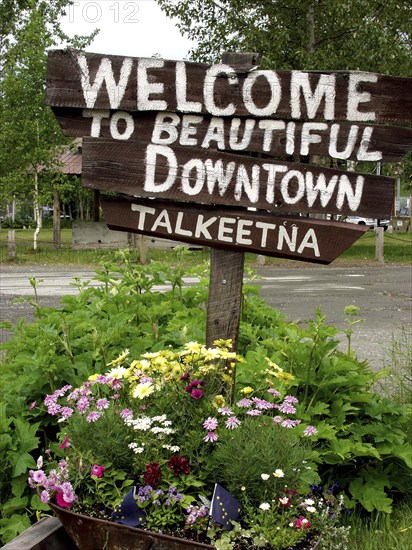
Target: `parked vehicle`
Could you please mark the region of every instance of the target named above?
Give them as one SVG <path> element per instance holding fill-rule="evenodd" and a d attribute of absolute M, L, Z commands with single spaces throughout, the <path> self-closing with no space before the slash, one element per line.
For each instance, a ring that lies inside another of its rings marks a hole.
<path fill-rule="evenodd" d="M 388 227 L 390 220 L 380 220 L 372 218 L 368 218 L 355 216 L 349 216 L 343 221 L 360 225 L 365 225 L 369 227 L 369 229 L 374 229 L 377 227 L 382 227 L 386 230 Z"/>

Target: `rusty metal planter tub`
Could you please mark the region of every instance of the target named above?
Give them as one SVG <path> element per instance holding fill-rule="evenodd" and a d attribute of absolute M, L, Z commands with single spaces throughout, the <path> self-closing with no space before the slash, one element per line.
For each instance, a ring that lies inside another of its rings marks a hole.
<path fill-rule="evenodd" d="M 175 537 L 159 534 L 145 530 L 130 527 L 113 522 L 74 513 L 53 504 L 49 504 L 69 535 L 80 550 L 189 550 L 204 549 L 215 550 L 214 546 Z"/>

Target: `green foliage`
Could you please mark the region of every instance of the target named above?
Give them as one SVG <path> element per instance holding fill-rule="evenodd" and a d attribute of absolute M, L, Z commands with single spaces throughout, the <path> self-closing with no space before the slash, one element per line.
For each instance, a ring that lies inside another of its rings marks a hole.
<path fill-rule="evenodd" d="M 25 471 L 33 466 L 40 437 L 45 443 L 56 434 L 40 407 L 30 405 L 65 384 L 77 386 L 91 374 L 108 371 L 108 365 L 127 347 L 135 358 L 145 352 L 182 347 L 186 342 L 204 339 L 207 292 L 203 269 L 198 275 L 200 283 L 186 287 L 182 285 L 184 254 L 180 264 L 172 268 L 156 263 L 142 267 L 123 257 L 114 268 L 102 267 L 95 275 L 95 287 L 74 280 L 79 293 L 61 298 L 61 309 L 43 308 L 35 298 L 31 300 L 35 309 L 36 321 L 30 324 L 22 320 L 13 328 L 14 335 L 0 347 L 5 351 L 0 370 L 0 438 L 2 519 L 0 525 L 3 540 L 9 539 L 21 523 L 16 521 L 16 513 L 24 518 L 30 503 Z M 256 295 L 256 289 L 245 284 L 239 350 L 247 361 L 236 368 L 237 393 L 249 386 L 258 391 L 257 384 L 267 375 L 279 384 L 283 392 L 298 397 L 297 415 L 307 424 L 314 425 L 319 432 L 311 438 L 320 476 L 324 484 L 339 481 L 349 497 L 347 507 L 360 506 L 366 510 L 390 511 L 393 499 L 407 494 L 411 486 L 412 454 L 408 432 L 410 402 L 404 393 L 402 405 L 375 390 L 379 376 L 354 355 L 338 351 L 338 329 L 325 323 L 324 317 L 318 312 L 315 319 L 303 326 L 285 321 L 281 313 L 269 307 Z M 110 423 L 102 430 L 110 436 L 101 439 L 101 457 L 113 464 L 112 443 L 124 436 L 116 423 Z M 292 461 L 301 459 L 302 448 L 293 444 L 292 435 L 289 444 L 293 449 L 288 459 Z M 192 450 L 200 447 L 195 435 L 187 432 L 187 444 Z M 234 450 L 232 456 L 241 457 L 241 444 L 236 439 L 228 441 Z M 269 457 L 269 442 L 258 440 L 265 452 L 252 451 L 258 456 Z M 156 292 L 154 286 L 161 283 L 171 283 L 173 290 Z M 122 462 L 113 466 L 121 473 L 127 461 L 127 455 Z M 268 467 L 256 460 L 256 466 L 257 470 Z M 172 411 L 175 416 L 183 406 L 179 406 Z M 222 460 L 222 468 L 232 468 Z M 40 281 L 32 280 L 33 290 Z M 253 444 L 245 439 L 245 448 Z M 35 508 L 42 506 L 37 498 Z"/>
<path fill-rule="evenodd" d="M 180 0 L 173 2 L 166 0 L 156 0 L 167 16 L 178 18 L 177 25 L 181 32 L 197 43 L 192 55 L 195 60 L 218 62 L 223 51 L 258 52 L 262 55 L 261 67 L 278 70 L 287 69 L 342 70 L 346 69 L 370 71 L 408 76 L 412 73 L 411 48 L 410 39 L 412 34 L 411 21 L 412 9 L 407 2 L 388 1 L 383 3 L 378 0 L 351 0 L 343 2 L 328 0 L 321 2 L 274 2 L 247 0 Z"/>

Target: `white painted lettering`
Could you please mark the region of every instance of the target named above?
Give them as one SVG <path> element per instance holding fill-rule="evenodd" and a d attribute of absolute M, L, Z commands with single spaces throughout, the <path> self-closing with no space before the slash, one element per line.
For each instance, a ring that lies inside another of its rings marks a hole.
<path fill-rule="evenodd" d="M 227 77 L 228 83 L 233 84 L 237 84 L 238 82 L 237 76 L 235 71 L 231 66 L 224 64 L 219 64 L 217 65 L 212 65 L 206 72 L 204 80 L 204 86 L 203 91 L 205 107 L 210 114 L 217 116 L 232 116 L 235 112 L 236 108 L 234 104 L 230 103 L 225 107 L 220 107 L 215 104 L 214 92 L 216 79 L 217 79 L 218 75 L 225 74 Z"/>
<path fill-rule="evenodd" d="M 270 152 L 272 146 L 273 132 L 276 131 L 285 129 L 285 122 L 277 120 L 259 120 L 259 129 L 264 130 L 263 141 L 263 152 Z"/>
<path fill-rule="evenodd" d="M 279 226 L 278 238 L 277 249 L 279 250 L 283 250 L 284 244 L 285 242 L 288 247 L 290 251 L 294 252 L 296 248 L 296 243 L 298 231 L 298 227 L 294 224 L 292 224 L 292 235 L 289 235 L 287 228 L 283 225 Z"/>
<path fill-rule="evenodd" d="M 207 229 L 211 225 L 217 220 L 217 217 L 212 217 L 208 220 L 204 221 L 204 215 L 199 215 L 197 219 L 197 221 L 195 231 L 195 236 L 196 238 L 200 238 L 202 236 L 208 240 L 212 240 L 212 236 L 211 235 Z"/>
<path fill-rule="evenodd" d="M 244 83 L 242 92 L 244 104 L 247 110 L 253 115 L 262 117 L 267 116 L 271 116 L 275 114 L 280 102 L 282 93 L 280 80 L 275 71 L 259 70 L 257 71 L 253 71 L 249 73 Z M 257 107 L 253 99 L 252 89 L 256 81 L 259 77 L 265 78 L 269 84 L 270 90 L 270 99 L 265 107 Z"/>
<path fill-rule="evenodd" d="M 267 240 L 268 232 L 269 230 L 273 230 L 276 228 L 276 224 L 272 224 L 265 222 L 261 222 L 257 221 L 255 225 L 257 229 L 262 229 L 261 241 L 260 245 L 262 248 L 266 248 L 267 244 Z"/>
<path fill-rule="evenodd" d="M 138 230 L 142 230 L 141 231 L 145 229 L 145 220 L 146 214 L 153 215 L 157 212 L 154 208 L 146 207 L 142 205 L 133 204 L 132 203 L 131 208 L 132 211 L 136 211 L 140 213 L 139 217 L 138 226 Z"/>
<path fill-rule="evenodd" d="M 182 228 L 182 223 L 184 215 L 184 213 L 182 212 L 178 212 L 176 220 L 175 233 L 179 235 L 191 237 L 193 233 L 189 230 L 186 230 Z"/>
<path fill-rule="evenodd" d="M 218 191 L 221 197 L 224 196 L 225 193 L 234 173 L 236 166 L 236 162 L 231 162 L 227 163 L 226 172 L 224 168 L 223 161 L 219 159 L 214 164 L 211 158 L 205 161 L 206 174 L 207 178 L 207 186 L 209 194 L 213 194 L 216 182 L 217 182 L 218 186 Z"/>
<path fill-rule="evenodd" d="M 359 127 L 355 125 L 351 125 L 350 131 L 347 140 L 346 148 L 342 151 L 337 151 L 337 145 L 340 128 L 340 124 L 332 124 L 330 131 L 329 150 L 329 155 L 334 158 L 344 159 L 348 159 L 351 155 L 354 149 L 357 138 Z"/>
<path fill-rule="evenodd" d="M 158 227 L 164 227 L 170 235 L 171 233 L 172 235 L 172 228 L 169 217 L 168 211 L 165 209 L 161 211 L 161 212 L 155 221 L 151 229 L 152 232 L 156 231 Z"/>
<path fill-rule="evenodd" d="M 301 118 L 301 91 L 305 101 L 308 118 L 312 119 L 316 117 L 318 110 L 323 99 L 324 99 L 324 111 L 323 118 L 326 120 L 333 120 L 335 117 L 335 100 L 336 92 L 335 87 L 336 83 L 335 75 L 320 74 L 315 90 L 312 92 L 309 73 L 297 71 L 292 71 L 291 80 L 291 96 L 290 100 L 291 110 L 291 116 L 294 118 Z"/>
<path fill-rule="evenodd" d="M 329 181 L 327 185 L 326 181 L 326 177 L 324 173 L 320 173 L 320 174 L 316 176 L 316 185 L 313 184 L 314 176 L 310 171 L 306 173 L 305 181 L 307 197 L 307 202 L 309 207 L 312 207 L 320 194 L 320 202 L 322 207 L 326 207 L 331 199 L 336 186 L 338 182 L 339 176 L 334 174 Z"/>
<path fill-rule="evenodd" d="M 219 221 L 218 232 L 218 237 L 217 237 L 219 241 L 233 243 L 233 237 L 229 235 L 233 235 L 234 229 L 233 227 L 228 227 L 228 225 L 236 224 L 236 219 L 232 218 L 225 217 L 221 217 Z"/>
<path fill-rule="evenodd" d="M 313 249 L 315 257 L 319 257 L 320 255 L 316 234 L 313 228 L 310 228 L 305 235 L 297 251 L 298 254 L 301 254 L 304 250 L 306 248 Z"/>
<path fill-rule="evenodd" d="M 365 181 L 363 176 L 359 175 L 356 177 L 355 190 L 353 190 L 349 177 L 345 175 L 341 175 L 339 181 L 339 186 L 336 205 L 338 209 L 342 209 L 346 198 L 350 209 L 355 212 L 358 208 L 362 197 L 364 182 Z"/>
<path fill-rule="evenodd" d="M 266 193 L 266 200 L 269 204 L 273 204 L 275 199 L 275 189 L 276 173 L 283 173 L 288 170 L 287 166 L 274 164 L 264 163 L 261 167 L 268 172 L 267 188 Z"/>
<path fill-rule="evenodd" d="M 92 121 L 90 135 L 92 137 L 100 137 L 101 127 L 101 123 L 102 119 L 106 118 L 110 118 L 110 110 L 106 110 L 82 109 L 82 115 L 85 119 L 91 117 Z"/>
<path fill-rule="evenodd" d="M 146 191 L 157 193 L 169 190 L 173 185 L 176 178 L 178 165 L 176 157 L 172 149 L 163 145 L 148 144 L 146 152 L 146 171 L 144 189 Z M 165 157 L 167 164 L 167 178 L 161 183 L 156 183 L 155 180 L 156 168 L 158 156 Z"/>
<path fill-rule="evenodd" d="M 160 82 L 150 82 L 147 73 L 148 69 L 157 68 L 162 68 L 164 65 L 164 60 L 152 58 L 143 58 L 138 60 L 137 77 L 137 109 L 140 111 L 148 110 L 163 111 L 167 111 L 167 103 L 165 100 L 157 99 L 150 99 L 151 94 L 152 95 L 164 94 L 164 83 Z"/>
<path fill-rule="evenodd" d="M 197 134 L 197 129 L 195 125 L 200 123 L 204 120 L 202 116 L 194 115 L 183 115 L 182 122 L 182 126 L 181 130 L 179 144 L 186 146 L 197 146 L 198 142 L 196 138 L 190 137 Z"/>
<path fill-rule="evenodd" d="M 378 151 L 368 151 L 368 148 L 372 139 L 373 129 L 372 127 L 366 127 L 363 132 L 359 149 L 357 155 L 358 160 L 365 161 L 378 161 L 382 159 L 382 152 Z"/>
<path fill-rule="evenodd" d="M 302 127 L 301 138 L 301 143 L 300 154 L 305 156 L 310 154 L 309 149 L 310 144 L 315 143 L 320 143 L 322 140 L 321 136 L 311 132 L 318 131 L 322 131 L 327 130 L 328 126 L 326 123 L 319 123 L 313 122 L 311 123 L 304 123 Z"/>
<path fill-rule="evenodd" d="M 358 108 L 360 103 L 366 103 L 371 101 L 371 94 L 368 92 L 359 92 L 358 89 L 359 85 L 363 82 L 369 82 L 376 83 L 378 80 L 378 75 L 365 73 L 349 73 L 348 93 L 347 112 L 347 119 L 354 121 L 372 121 L 376 119 L 376 113 L 372 111 L 359 111 Z"/>
<path fill-rule="evenodd" d="M 242 245 L 251 245 L 253 241 L 249 238 L 245 238 L 251 235 L 251 230 L 247 229 L 244 228 L 253 226 L 253 222 L 254 221 L 250 220 L 239 219 L 237 227 L 236 239 L 236 243 Z"/>
<path fill-rule="evenodd" d="M 205 172 L 204 163 L 199 159 L 192 159 L 184 164 L 182 172 L 182 191 L 191 197 L 200 193 L 203 187 L 205 180 Z M 191 182 L 193 179 L 190 175 L 193 170 L 196 170 L 196 175 L 193 187 L 192 188 Z"/>
<path fill-rule="evenodd" d="M 289 155 L 293 155 L 295 150 L 295 129 L 296 125 L 294 122 L 290 122 L 287 124 L 286 131 L 286 154 Z"/>
<path fill-rule="evenodd" d="M 260 165 L 253 165 L 252 170 L 252 174 L 251 183 L 246 168 L 243 164 L 239 164 L 238 166 L 235 189 L 234 192 L 234 197 L 237 201 L 241 200 L 243 189 L 251 203 L 257 203 L 259 196 L 259 187 Z"/>
<path fill-rule="evenodd" d="M 131 71 L 133 62 L 131 58 L 124 58 L 120 72 L 119 82 L 116 85 L 111 61 L 106 57 L 102 58 L 93 83 L 91 85 L 90 78 L 89 69 L 86 56 L 82 53 L 77 53 L 77 60 L 80 70 L 80 78 L 83 94 L 87 108 L 93 108 L 96 102 L 100 89 L 105 81 L 110 107 L 112 109 L 117 109 L 122 101 L 127 85 Z"/>
<path fill-rule="evenodd" d="M 176 88 L 177 110 L 183 112 L 189 112 L 196 113 L 201 112 L 202 108 L 202 104 L 199 102 L 187 101 L 187 81 L 186 66 L 185 62 L 181 61 L 176 61 Z"/>
<path fill-rule="evenodd" d="M 212 117 L 208 129 L 201 146 L 203 148 L 210 148 L 210 141 L 216 142 L 217 149 L 225 150 L 224 133 L 224 122 L 222 118 L 216 117 Z"/>
<path fill-rule="evenodd" d="M 248 119 L 244 122 L 244 126 L 243 137 L 239 142 L 239 129 L 241 125 L 242 120 L 238 118 L 233 118 L 231 122 L 229 138 L 229 145 L 230 149 L 235 150 L 243 150 L 247 148 L 250 143 L 252 136 L 252 134 L 256 121 L 252 119 Z"/>
<path fill-rule="evenodd" d="M 296 170 L 289 170 L 282 179 L 280 188 L 282 197 L 287 204 L 295 204 L 301 200 L 304 195 L 305 191 L 305 182 L 304 175 L 300 171 Z M 289 191 L 289 184 L 292 179 L 297 179 L 297 188 L 295 196 L 292 196 Z"/>
<path fill-rule="evenodd" d="M 173 113 L 165 112 L 159 112 L 156 116 L 152 134 L 151 140 L 153 144 L 171 145 L 171 144 L 175 143 L 178 138 L 178 131 L 177 127 L 180 122 L 180 118 L 177 114 Z M 167 134 L 162 138 L 162 133 Z"/>
<path fill-rule="evenodd" d="M 117 140 L 128 140 L 134 132 L 134 121 L 133 117 L 130 113 L 123 111 L 118 111 L 113 114 L 110 120 L 110 132 L 112 137 Z M 124 131 L 121 134 L 118 129 L 118 123 L 120 120 L 124 120 L 126 126 Z"/>

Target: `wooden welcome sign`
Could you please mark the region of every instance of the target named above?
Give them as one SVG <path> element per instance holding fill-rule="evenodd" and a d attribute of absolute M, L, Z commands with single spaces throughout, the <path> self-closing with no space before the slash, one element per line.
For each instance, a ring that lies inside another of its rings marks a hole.
<path fill-rule="evenodd" d="M 369 162 L 398 162 L 412 147 L 412 130 L 398 125 L 412 123 L 412 79 L 359 72 L 317 72 L 260 70 L 253 62 L 253 54 L 226 54 L 222 63 L 214 65 L 181 61 L 102 55 L 69 50 L 49 52 L 46 102 L 52 108 L 65 134 L 83 138 L 83 161 L 82 182 L 83 186 L 118 193 L 102 200 L 106 222 L 110 228 L 205 245 L 233 252 L 255 252 L 260 254 L 328 264 L 349 247 L 366 229 L 350 224 L 309 218 L 310 214 L 357 215 L 379 218 L 390 217 L 393 201 L 394 179 L 370 174 L 367 169 L 359 173 L 341 170 L 344 161 Z M 302 162 L 316 156 L 328 159 L 327 164 L 310 164 Z"/>

